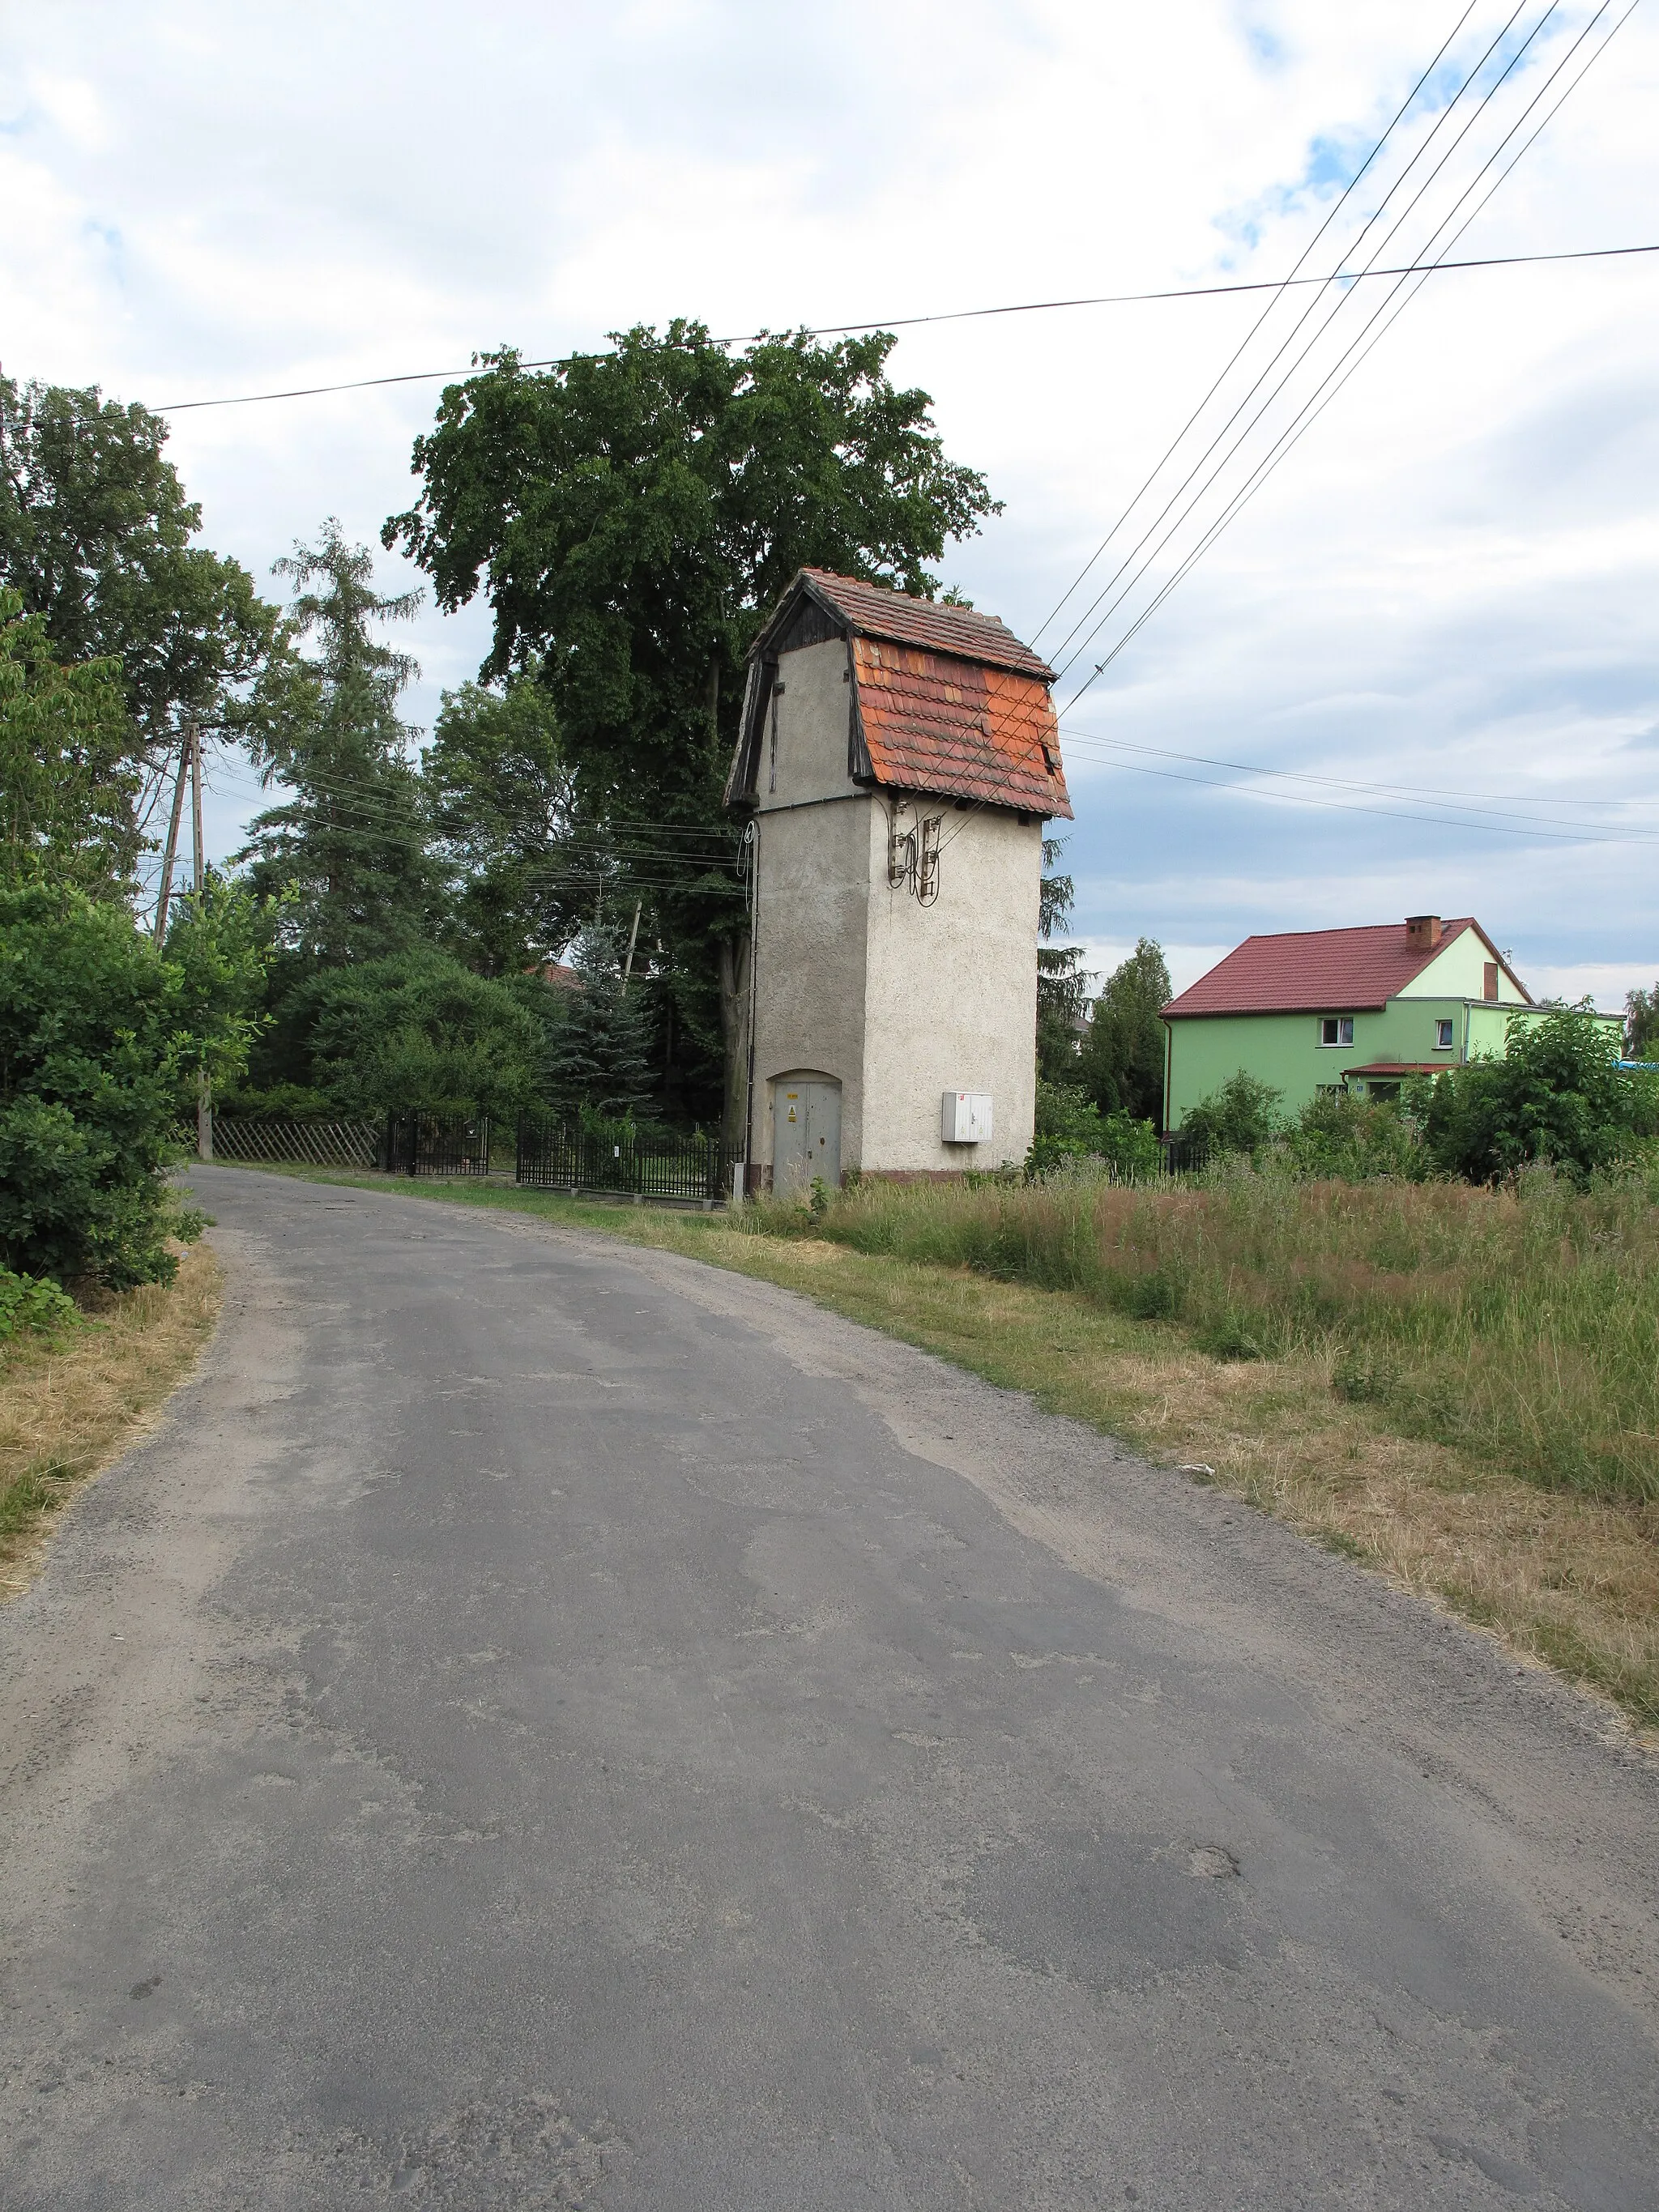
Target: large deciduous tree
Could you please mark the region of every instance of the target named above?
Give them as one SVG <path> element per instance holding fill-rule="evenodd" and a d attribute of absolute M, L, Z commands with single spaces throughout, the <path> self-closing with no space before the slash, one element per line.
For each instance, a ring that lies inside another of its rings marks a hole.
<path fill-rule="evenodd" d="M 421 497 L 384 529 L 432 578 L 439 605 L 453 611 L 484 587 L 495 620 L 486 676 L 538 665 L 574 773 L 576 829 L 613 841 L 617 905 L 643 897 L 657 977 L 682 1036 L 701 1040 L 712 1078 L 721 1047 L 732 1057 L 746 987 L 746 940 L 734 837 L 726 835 L 719 802 L 738 714 L 744 653 L 763 617 L 800 565 L 817 565 L 925 593 L 938 588 L 928 566 L 994 507 L 981 476 L 946 459 L 923 392 L 896 388 L 885 373 L 893 338 L 886 333 L 822 344 L 805 333 L 765 337 L 738 350 L 712 339 L 702 324 L 676 320 L 663 335 L 642 326 L 616 336 L 611 350 L 531 374 L 511 350 L 484 357 L 479 374 L 444 391 L 434 428 L 414 447 Z"/>
<path fill-rule="evenodd" d="M 131 726 L 123 695 L 118 662 L 108 658 L 64 667 L 53 651 L 43 616 L 24 614 L 19 593 L 0 585 L 0 881 L 11 885 L 45 877 L 74 884 L 95 896 L 118 896 L 132 890 L 140 839 L 133 810 L 140 778 L 131 757 Z"/>
<path fill-rule="evenodd" d="M 512 672 L 501 685 L 467 684 L 446 694 L 421 767 L 438 854 L 449 876 L 450 933 L 458 954 L 484 975 L 512 975 L 556 956 L 569 940 L 586 905 L 585 878 L 558 864 L 555 850 L 568 839 L 573 812 L 573 778 L 561 747 L 550 696 L 532 670 Z"/>
<path fill-rule="evenodd" d="M 292 658 L 279 609 L 262 600 L 245 568 L 195 543 L 202 517 L 163 452 L 168 426 L 143 406 L 104 399 L 97 387 L 81 390 L 0 379 L 0 581 L 21 595 L 25 612 L 40 617 L 57 659 L 70 665 L 110 658 L 118 662 L 137 755 L 152 762 L 174 747 L 180 717 L 190 714 L 208 732 L 233 738 L 278 726 L 291 706 Z"/>

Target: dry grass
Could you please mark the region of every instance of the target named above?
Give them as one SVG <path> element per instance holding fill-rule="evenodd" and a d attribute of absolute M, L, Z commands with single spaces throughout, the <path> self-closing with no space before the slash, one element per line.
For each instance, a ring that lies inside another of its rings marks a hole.
<path fill-rule="evenodd" d="M 1241 1361 L 1208 1356 L 1178 1323 L 1139 1320 L 1088 1295 L 864 1251 L 820 1237 L 748 1234 L 719 1218 L 573 1203 L 548 1195 L 468 1185 L 402 1185 L 416 1195 L 525 1212 L 695 1257 L 787 1287 L 1131 1443 L 1165 1465 L 1207 1468 L 1202 1478 L 1498 1634 L 1509 1646 L 1613 1698 L 1641 1728 L 1659 1729 L 1659 1505 L 1641 1500 L 1600 1499 L 1523 1479 L 1494 1455 L 1399 1431 L 1384 1406 L 1343 1398 L 1332 1388 L 1338 1347 L 1305 1345 L 1279 1358 Z"/>
<path fill-rule="evenodd" d="M 45 1551 L 49 1516 L 137 1438 L 192 1364 L 214 1328 L 220 1308 L 222 1274 L 216 1258 L 199 1244 L 185 1252 L 173 1285 L 149 1285 L 100 1301 L 83 1327 L 55 1344 L 24 1341 L 0 1354 L 0 1597 L 14 1595 L 30 1581 Z"/>

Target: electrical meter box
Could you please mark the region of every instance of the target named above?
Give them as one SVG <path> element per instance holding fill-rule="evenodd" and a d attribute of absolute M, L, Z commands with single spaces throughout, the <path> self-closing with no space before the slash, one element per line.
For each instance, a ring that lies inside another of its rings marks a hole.
<path fill-rule="evenodd" d="M 942 1139 L 945 1144 L 974 1145 L 991 1141 L 993 1135 L 993 1103 L 991 1096 L 959 1091 L 945 1091 L 942 1099 Z"/>

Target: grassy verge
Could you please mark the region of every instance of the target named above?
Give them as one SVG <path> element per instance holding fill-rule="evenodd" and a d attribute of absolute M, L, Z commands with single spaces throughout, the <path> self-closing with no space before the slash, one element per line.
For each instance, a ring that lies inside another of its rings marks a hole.
<path fill-rule="evenodd" d="M 106 1299 L 82 1326 L 51 1341 L 21 1340 L 0 1354 L 0 1598 L 25 1588 L 42 1553 L 48 1516 L 137 1437 L 147 1420 L 183 1377 L 211 1332 L 219 1311 L 222 1273 L 211 1251 L 198 1244 L 185 1252 L 172 1286 L 149 1285 Z"/>
<path fill-rule="evenodd" d="M 397 1186 L 422 1198 L 524 1212 L 686 1255 L 788 1287 L 1126 1441 L 1166 1464 L 1206 1469 L 1203 1476 L 1316 1540 L 1445 1603 L 1526 1653 L 1611 1696 L 1642 1726 L 1659 1729 L 1659 1505 L 1651 1496 L 1543 1483 L 1523 1452 L 1511 1463 L 1476 1428 L 1447 1440 L 1422 1433 L 1408 1407 L 1354 1387 L 1354 1369 L 1368 1342 L 1355 1328 L 1285 1330 L 1272 1356 L 1241 1358 L 1204 1348 L 1209 1322 L 1137 1315 L 1101 1291 L 999 1277 L 971 1265 L 860 1247 L 873 1218 L 884 1241 L 896 1242 L 877 1208 L 896 1199 L 928 1235 L 938 1235 L 938 1193 L 879 1194 L 839 1206 L 823 1226 L 840 1234 L 762 1235 L 720 1218 L 586 1203 L 508 1188 L 420 1182 Z M 385 1188 L 385 1179 L 293 1170 L 311 1178 Z M 1234 1263 L 1233 1311 L 1252 1295 L 1251 1278 Z M 1502 1342 L 1522 1342 L 1511 1301 Z M 1617 1444 L 1622 1464 L 1638 1465 L 1626 1430 Z M 1504 1218 L 1492 1235 L 1520 1233 Z"/>

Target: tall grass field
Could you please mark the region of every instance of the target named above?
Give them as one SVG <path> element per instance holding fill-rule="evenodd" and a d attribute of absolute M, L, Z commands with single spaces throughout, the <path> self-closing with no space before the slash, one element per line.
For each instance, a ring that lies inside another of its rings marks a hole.
<path fill-rule="evenodd" d="M 1166 1321 L 1200 1348 L 1228 1360 L 1328 1353 L 1337 1395 L 1373 1403 L 1392 1427 L 1474 1454 L 1545 1487 L 1644 1505 L 1659 1501 L 1659 1204 L 1647 1178 L 1611 1178 L 1583 1191 L 1537 1170 L 1501 1192 L 1460 1184 L 1317 1182 L 1231 1166 L 1180 1185 L 1126 1186 L 1086 1177 L 981 1186 L 870 1182 L 836 1196 L 811 1223 L 811 1233 L 860 1250 L 1077 1293 L 1141 1319 Z M 801 1208 L 752 1208 L 753 1226 L 785 1232 L 805 1223 Z"/>

